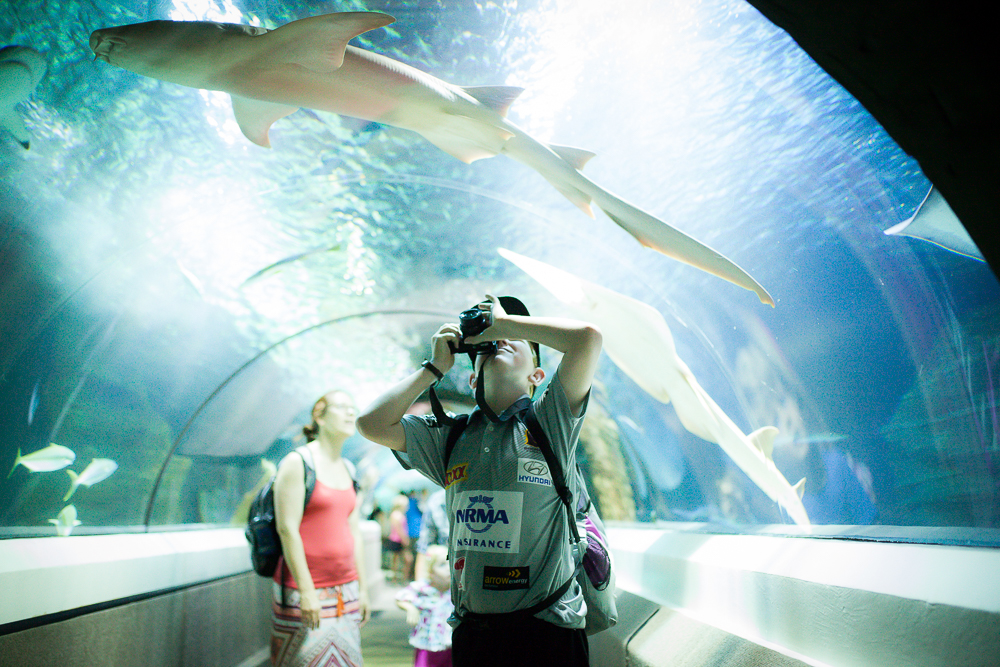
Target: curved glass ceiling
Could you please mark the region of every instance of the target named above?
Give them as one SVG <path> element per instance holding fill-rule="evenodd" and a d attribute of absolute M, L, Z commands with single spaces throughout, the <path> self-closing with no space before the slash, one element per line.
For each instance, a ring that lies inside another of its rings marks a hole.
<path fill-rule="evenodd" d="M 579 279 L 650 306 L 642 327 L 606 326 L 606 348 L 581 448 L 604 517 L 628 521 L 687 521 L 729 530 L 755 530 L 764 525 L 864 526 L 966 529 L 989 543 L 1000 514 L 996 395 L 1000 370 L 997 281 L 985 263 L 920 239 L 883 233 L 916 213 L 932 185 L 863 108 L 777 28 L 739 0 L 628 2 L 369 2 L 323 7 L 301 2 L 180 1 L 159 3 L 9 2 L 0 7 L 1 44 L 35 50 L 0 51 L 0 97 L 5 128 L 0 139 L 0 323 L 0 456 L 11 472 L 0 487 L 0 536 L 145 530 L 155 527 L 239 522 L 240 504 L 272 463 L 290 447 L 316 396 L 333 387 L 347 388 L 362 406 L 421 362 L 436 326 L 488 293 L 518 294 L 533 312 L 583 317 L 564 282 Z M 751 292 L 646 247 L 599 210 L 591 220 L 533 169 L 503 155 L 464 164 L 413 131 L 305 108 L 273 122 L 268 150 L 243 136 L 227 94 L 168 83 L 95 60 L 88 41 L 93 30 L 158 19 L 215 21 L 275 28 L 324 11 L 385 11 L 397 20 L 350 43 L 407 64 L 453 85 L 523 87 L 507 119 L 537 141 L 593 151 L 584 173 L 595 183 L 730 258 L 771 293 L 773 310 Z M 368 492 L 393 471 L 383 452 L 357 437 L 348 452 L 368 468 Z M 568 273 L 559 292 L 519 267 L 521 256 Z M 471 400 L 457 371 L 442 391 L 458 406 Z M 800 513 L 785 489 L 806 478 Z M 550 350 L 543 357 L 550 372 L 559 361 Z"/>

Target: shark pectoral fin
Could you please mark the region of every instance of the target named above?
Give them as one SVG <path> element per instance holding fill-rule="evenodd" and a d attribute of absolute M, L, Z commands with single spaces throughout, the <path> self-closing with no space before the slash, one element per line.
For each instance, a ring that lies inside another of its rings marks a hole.
<path fill-rule="evenodd" d="M 773 460 L 773 443 L 779 431 L 776 427 L 770 426 L 759 428 L 748 436 L 753 446 L 763 453 L 767 460 Z"/>
<path fill-rule="evenodd" d="M 803 477 L 792 487 L 798 496 L 800 500 L 804 497 L 804 489 L 806 480 L 807 479 Z"/>
<path fill-rule="evenodd" d="M 276 121 L 296 111 L 298 107 L 250 99 L 232 94 L 231 99 L 235 117 L 243 133 L 249 140 L 258 145 L 266 148 L 270 148 L 268 133 L 270 126 Z"/>
<path fill-rule="evenodd" d="M 459 114 L 446 114 L 443 121 L 430 129 L 419 131 L 423 137 L 442 150 L 463 162 L 469 164 L 477 160 L 496 156 L 501 152 L 504 144 L 513 134 L 505 129 Z"/>
<path fill-rule="evenodd" d="M 582 211 L 591 218 L 595 218 L 591 205 L 592 199 L 590 196 L 575 188 L 550 181 L 559 192 Z"/>
<path fill-rule="evenodd" d="M 9 131 L 24 148 L 28 149 L 30 145 L 30 136 L 21 116 L 12 108 L 0 110 L 0 126 Z"/>
<path fill-rule="evenodd" d="M 482 86 L 480 87 L 463 87 L 462 90 L 467 94 L 488 108 L 496 112 L 502 117 L 506 117 L 511 105 L 518 96 L 523 92 L 523 88 L 504 86 Z"/>
<path fill-rule="evenodd" d="M 378 12 L 344 12 L 329 14 L 297 20 L 261 35 L 259 39 L 265 39 L 276 48 L 280 48 L 280 60 L 287 62 L 292 62 L 312 71 L 327 73 L 335 71 L 342 66 L 346 49 L 350 40 L 361 34 L 393 23 L 395 19 L 390 15 Z"/>
<path fill-rule="evenodd" d="M 577 170 L 582 171 L 585 166 L 596 154 L 587 150 L 572 147 L 553 145 L 549 145 L 549 148 Z"/>

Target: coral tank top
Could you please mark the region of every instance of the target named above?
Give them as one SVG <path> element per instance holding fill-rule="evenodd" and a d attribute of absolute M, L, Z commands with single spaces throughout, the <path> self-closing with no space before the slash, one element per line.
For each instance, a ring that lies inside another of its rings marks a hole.
<path fill-rule="evenodd" d="M 354 556 L 354 539 L 349 527 L 349 517 L 355 506 L 356 496 L 353 486 L 346 489 L 333 489 L 324 485 L 317 478 L 312 496 L 305 510 L 299 531 L 302 538 L 307 562 L 315 588 L 331 587 L 358 579 Z M 299 588 L 287 569 L 285 573 L 285 584 L 292 588 Z M 282 574 L 282 564 L 280 561 L 273 580 L 280 583 Z"/>

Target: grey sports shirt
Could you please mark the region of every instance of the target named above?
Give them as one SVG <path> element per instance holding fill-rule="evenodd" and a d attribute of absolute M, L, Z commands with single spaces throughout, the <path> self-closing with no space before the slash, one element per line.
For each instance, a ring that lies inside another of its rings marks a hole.
<path fill-rule="evenodd" d="M 576 565 L 565 508 L 556 492 L 541 451 L 529 441 L 526 426 L 513 417 L 517 404 L 500 416 L 501 422 L 493 424 L 476 410 L 453 451 L 446 470 L 444 452 L 449 427 L 437 427 L 432 416 L 405 416 L 403 420 L 407 453 L 396 453 L 402 465 L 416 468 L 446 489 L 446 505 L 452 527 L 449 539 L 452 571 L 452 597 L 459 617 L 465 612 L 502 613 L 531 607 L 552 594 L 573 575 Z M 576 446 L 589 395 L 578 418 L 572 415 L 558 372 L 535 403 L 534 412 L 564 470 L 571 492 L 578 493 L 578 477 L 572 473 L 576 465 Z M 535 616 L 563 627 L 582 628 L 585 624 L 586 608 L 579 585 L 575 580 L 560 600 Z"/>

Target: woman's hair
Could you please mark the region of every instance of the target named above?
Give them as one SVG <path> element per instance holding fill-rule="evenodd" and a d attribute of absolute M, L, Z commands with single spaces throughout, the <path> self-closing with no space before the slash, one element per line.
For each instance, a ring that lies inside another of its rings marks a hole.
<path fill-rule="evenodd" d="M 317 423 L 317 419 L 322 417 L 326 412 L 332 397 L 338 394 L 350 395 L 346 392 L 338 389 L 328 392 L 317 400 L 312 409 L 311 414 L 312 421 L 310 425 L 303 427 L 302 431 L 308 443 L 314 440 L 319 436 L 319 426 Z"/>

